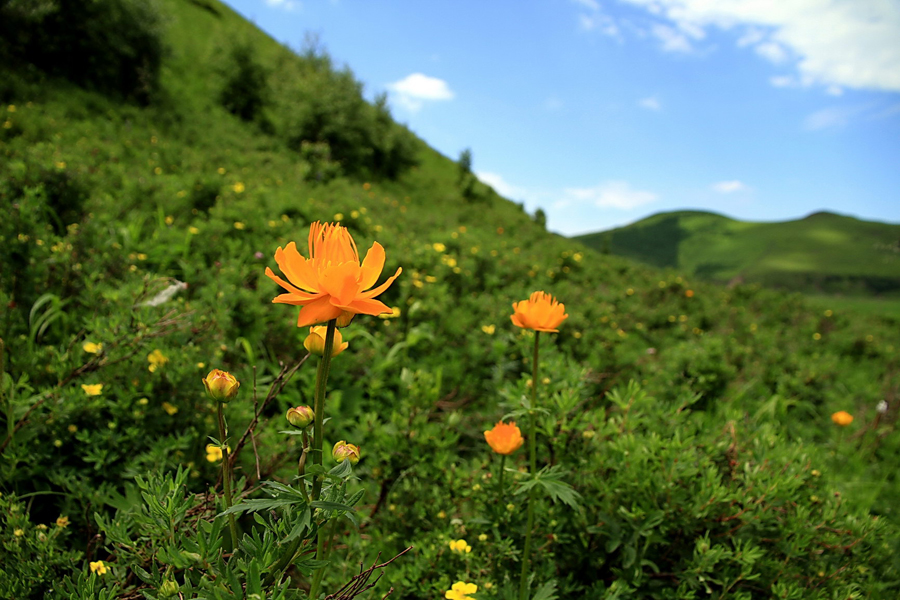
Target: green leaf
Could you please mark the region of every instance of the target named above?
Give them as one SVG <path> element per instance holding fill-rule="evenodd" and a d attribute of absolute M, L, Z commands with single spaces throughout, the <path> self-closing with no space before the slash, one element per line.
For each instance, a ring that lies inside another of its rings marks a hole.
<path fill-rule="evenodd" d="M 556 589 L 557 585 L 555 580 L 550 580 L 537 589 L 534 595 L 532 596 L 532 600 L 557 600 Z"/>

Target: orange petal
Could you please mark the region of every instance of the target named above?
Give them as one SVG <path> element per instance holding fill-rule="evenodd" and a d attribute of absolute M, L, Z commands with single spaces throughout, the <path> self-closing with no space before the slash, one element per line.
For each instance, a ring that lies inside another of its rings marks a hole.
<path fill-rule="evenodd" d="M 361 298 L 370 299 L 375 297 L 379 295 L 385 291 L 402 272 L 402 268 L 398 268 L 397 272 L 380 286 L 371 290 L 361 293 L 360 296 Z"/>
<path fill-rule="evenodd" d="M 355 300 L 346 308 L 350 311 L 357 314 L 362 314 L 375 315 L 384 314 L 392 312 L 392 309 L 379 300 L 361 298 L 356 300 Z"/>
<path fill-rule="evenodd" d="M 267 267 L 265 273 L 265 274 L 282 287 L 290 292 L 291 294 L 303 299 L 306 301 L 310 301 L 315 299 L 322 294 L 309 294 L 285 281 L 274 273 L 271 269 Z M 277 300 L 273 300 L 273 302 L 280 302 Z"/>
<path fill-rule="evenodd" d="M 342 311 L 341 309 L 332 305 L 329 296 L 322 296 L 316 300 L 302 307 L 298 316 L 298 321 L 297 326 L 302 327 L 325 323 L 331 319 L 335 319 L 341 315 Z"/>
<path fill-rule="evenodd" d="M 359 286 L 358 282 L 359 278 L 360 266 L 352 262 L 345 262 L 334 266 L 330 267 L 320 274 L 319 281 L 321 290 L 332 297 L 331 303 L 336 306 L 347 306 L 358 296 Z"/>
<path fill-rule="evenodd" d="M 366 290 L 375 285 L 384 267 L 385 259 L 385 252 L 382 246 L 376 241 L 367 253 L 362 265 L 362 276 L 360 280 L 360 290 Z"/>
<path fill-rule="evenodd" d="M 294 242 L 290 242 L 283 250 L 279 247 L 276 251 L 275 255 L 275 259 L 281 270 L 293 284 L 311 292 L 318 292 L 317 279 L 316 274 L 312 267 L 304 257 L 300 255 Z"/>

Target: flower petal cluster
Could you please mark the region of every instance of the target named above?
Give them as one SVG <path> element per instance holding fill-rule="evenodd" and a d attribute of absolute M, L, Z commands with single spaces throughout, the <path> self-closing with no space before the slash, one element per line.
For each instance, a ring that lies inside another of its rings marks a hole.
<path fill-rule="evenodd" d="M 94 342 L 86 341 L 82 347 L 85 352 L 93 354 L 98 354 L 102 352 L 103 348 L 103 344 Z"/>
<path fill-rule="evenodd" d="M 290 424 L 298 428 L 304 429 L 314 422 L 314 412 L 312 408 L 308 406 L 299 406 L 287 409 L 286 418 Z"/>
<path fill-rule="evenodd" d="M 304 341 L 304 347 L 312 354 L 319 356 L 323 356 L 325 352 L 325 344 L 326 340 L 327 326 L 323 325 L 310 327 L 310 332 Z M 335 329 L 331 352 L 332 359 L 349 347 L 349 342 L 343 342 L 342 335 L 339 330 Z"/>
<path fill-rule="evenodd" d="M 450 540 L 449 545 L 451 551 L 456 552 L 461 554 L 470 553 L 472 549 L 470 545 L 463 539 L 457 540 Z"/>
<path fill-rule="evenodd" d="M 458 582 L 453 584 L 450 591 L 449 589 L 445 594 L 445 598 L 449 600 L 473 600 L 470 595 L 476 593 L 478 588 L 476 584 L 458 581 Z"/>
<path fill-rule="evenodd" d="M 211 463 L 216 462 L 223 460 L 223 451 L 220 445 L 214 444 L 206 444 L 206 460 Z M 231 451 L 230 445 L 228 446 L 229 454 Z"/>
<path fill-rule="evenodd" d="M 351 464 L 356 464 L 360 459 L 360 451 L 359 447 L 353 444 L 350 444 L 343 440 L 341 440 L 334 445 L 332 455 L 335 461 L 339 463 L 345 460 L 349 460 Z"/>
<path fill-rule="evenodd" d="M 218 369 L 214 369 L 202 380 L 210 399 L 220 402 L 227 403 L 236 396 L 241 383 L 230 373 Z"/>
<path fill-rule="evenodd" d="M 533 292 L 529 299 L 511 304 L 515 312 L 511 317 L 512 322 L 515 326 L 536 331 L 551 332 L 558 332 L 558 327 L 568 316 L 565 312 L 565 306 L 557 301 L 553 296 L 542 291 Z"/>
<path fill-rule="evenodd" d="M 106 566 L 103 561 L 93 561 L 89 563 L 90 572 L 100 575 L 104 575 L 108 570 Z"/>
<path fill-rule="evenodd" d="M 88 396 L 97 396 L 102 394 L 103 383 L 99 383 L 97 384 L 82 384 L 81 386 L 84 392 Z"/>
<path fill-rule="evenodd" d="M 355 242 L 346 228 L 336 223 L 326 224 L 316 223 L 311 224 L 308 242 L 309 258 L 302 257 L 293 241 L 275 251 L 275 260 L 287 281 L 274 274 L 268 267 L 265 274 L 288 292 L 275 297 L 274 302 L 301 306 L 297 326 L 301 327 L 324 323 L 333 319 L 339 319 L 339 325 L 346 325 L 355 314 L 377 315 L 392 312 L 389 307 L 374 298 L 386 290 L 402 271 L 401 267 L 380 286 L 374 287 L 383 269 L 385 261 L 385 249 L 377 242 L 373 243 L 361 264 Z"/>
<path fill-rule="evenodd" d="M 838 426 L 845 427 L 851 424 L 854 418 L 852 415 L 845 411 L 839 411 L 832 414 L 831 418 L 834 423 Z"/>
<path fill-rule="evenodd" d="M 519 428 L 512 421 L 507 424 L 500 421 L 490 430 L 484 432 L 485 439 L 494 452 L 503 455 L 510 455 L 523 445 L 524 439 Z"/>

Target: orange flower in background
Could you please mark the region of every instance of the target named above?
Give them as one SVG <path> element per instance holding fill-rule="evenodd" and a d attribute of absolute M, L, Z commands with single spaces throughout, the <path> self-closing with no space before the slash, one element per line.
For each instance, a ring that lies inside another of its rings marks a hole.
<path fill-rule="evenodd" d="M 272 302 L 302 306 L 296 326 L 301 327 L 324 323 L 339 318 L 339 325 L 346 325 L 355 314 L 377 315 L 392 312 L 390 307 L 374 298 L 384 292 L 402 272 L 401 268 L 383 284 L 374 288 L 385 264 L 385 250 L 378 242 L 374 242 L 361 264 L 355 242 L 345 227 L 337 224 L 323 224 L 316 222 L 311 225 L 308 241 L 310 258 L 302 257 L 293 242 L 276 250 L 275 259 L 287 281 L 276 275 L 267 266 L 265 274 L 288 292 L 277 296 Z"/>
<path fill-rule="evenodd" d="M 854 418 L 852 415 L 845 411 L 839 411 L 832 414 L 831 418 L 834 423 L 838 426 L 845 427 L 851 424 Z"/>
<path fill-rule="evenodd" d="M 520 429 L 516 426 L 515 421 L 505 424 L 501 421 L 496 424 L 492 429 L 484 432 L 485 439 L 494 452 L 503 455 L 510 455 L 522 446 L 524 442 Z"/>
<path fill-rule="evenodd" d="M 557 301 L 553 296 L 542 291 L 537 291 L 532 294 L 528 300 L 513 303 L 514 314 L 510 316 L 513 324 L 521 328 L 547 332 L 558 332 L 558 327 L 568 316 L 565 312 L 565 306 Z"/>

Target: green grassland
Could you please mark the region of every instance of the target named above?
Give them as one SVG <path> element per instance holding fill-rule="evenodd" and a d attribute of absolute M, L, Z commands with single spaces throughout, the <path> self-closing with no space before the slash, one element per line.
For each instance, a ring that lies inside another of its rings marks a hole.
<path fill-rule="evenodd" d="M 596 250 L 633 258 L 655 266 L 676 268 L 704 279 L 723 283 L 739 280 L 792 291 L 859 296 L 900 296 L 900 225 L 865 221 L 822 211 L 798 220 L 783 222 L 743 222 L 713 213 L 694 211 L 680 211 L 654 215 L 628 226 L 604 232 L 579 236 L 575 239 Z"/>
<path fill-rule="evenodd" d="M 691 226 L 660 220 L 641 246 L 662 268 L 599 252 L 557 235 L 392 120 L 383 101 L 368 104 L 352 74 L 314 46 L 298 54 L 276 43 L 216 0 L 97 0 L 89 20 L 77 21 L 79 2 L 0 3 L 0 304 L 0 598 L 307 598 L 313 571 L 314 529 L 296 486 L 302 436 L 285 434 L 287 408 L 313 403 L 318 359 L 307 357 L 295 307 L 271 303 L 282 290 L 263 274 L 277 248 L 294 240 L 304 254 L 310 222 L 339 220 L 353 234 L 362 255 L 376 240 L 387 250 L 383 279 L 402 267 L 403 273 L 380 298 L 395 310 L 388 318 L 360 315 L 341 332 L 350 347 L 331 362 L 325 448 L 343 439 L 362 447 L 362 460 L 350 469 L 325 460 L 335 484 L 360 493 L 353 512 L 338 503 L 316 508 L 314 520 L 329 518 L 336 541 L 321 591 L 331 595 L 367 566 L 413 548 L 383 569 L 384 578 L 362 598 L 436 598 L 460 581 L 478 584 L 477 600 L 516 598 L 528 527 L 526 486 L 536 483 L 531 598 L 896 599 L 900 580 L 900 531 L 897 418 L 900 413 L 900 317 L 818 304 L 747 282 L 724 287 L 690 274 L 697 266 L 665 261 L 658 239 L 680 248 L 679 230 L 715 226 L 720 217 L 697 215 Z M 228 443 L 236 452 L 240 545 L 230 552 L 217 459 L 206 447 L 218 436 L 216 410 L 200 382 L 212 368 L 226 369 L 242 382 L 238 396 L 227 405 Z M 17 50 L 57 27 L 52 20 L 65 5 L 76 12 L 61 23 L 95 35 L 73 40 L 140 76 L 106 78 L 60 62 L 69 46 L 38 43 L 34 61 Z M 556 333 L 541 333 L 538 378 L 532 376 L 534 334 L 511 325 L 512 305 L 537 289 L 554 294 L 569 314 Z M 537 428 L 539 477 L 528 474 L 527 446 L 505 460 L 505 481 L 482 433 L 501 419 Z M 807 218 L 809 236 L 832 236 L 831 215 Z M 277 559 L 295 542 L 302 551 L 285 571 Z M 843 409 L 855 417 L 847 427 L 835 426 L 830 415 Z M 130 31 L 135 41 L 105 40 L 114 31 Z M 150 29 L 120 27 L 136 14 Z M 468 542 L 470 554 L 451 551 L 450 540 Z M 13 22 L 22 46 L 4 44 Z M 890 279 L 889 262 L 870 272 Z M 872 235 L 861 222 L 849 237 Z"/>

